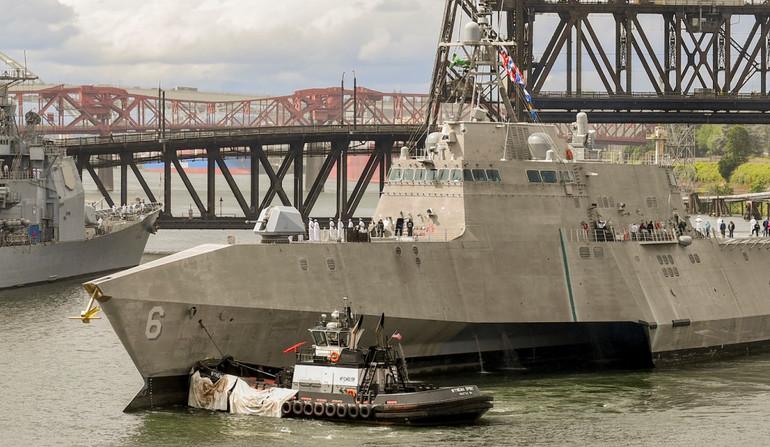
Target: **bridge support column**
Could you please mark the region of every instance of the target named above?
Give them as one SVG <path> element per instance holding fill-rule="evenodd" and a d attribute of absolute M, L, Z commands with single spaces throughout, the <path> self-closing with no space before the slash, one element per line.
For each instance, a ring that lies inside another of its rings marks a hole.
<path fill-rule="evenodd" d="M 259 154 L 262 150 L 262 144 L 252 144 L 250 148 L 250 209 L 253 217 L 257 219 L 259 210 L 259 179 L 260 169 L 259 165 L 260 161 Z"/>
<path fill-rule="evenodd" d="M 172 155 L 170 154 L 166 144 L 164 142 L 163 147 L 163 190 L 164 204 L 163 202 L 164 209 L 163 213 L 165 217 L 172 217 L 171 206 L 171 168 L 173 161 Z"/>
<path fill-rule="evenodd" d="M 294 183 L 293 187 L 294 203 L 294 207 L 301 212 L 303 208 L 303 204 L 304 188 L 303 183 L 304 177 L 303 172 L 304 156 L 303 158 L 304 150 L 304 143 L 293 143 L 289 146 L 294 158 L 293 165 L 294 163 Z"/>
<path fill-rule="evenodd" d="M 113 167 L 100 167 L 96 169 L 96 170 L 101 181 L 104 187 L 109 191 L 114 191 L 114 178 Z M 96 156 L 100 160 L 113 160 L 113 154 L 109 154 L 107 155 L 102 155 Z"/>
<path fill-rule="evenodd" d="M 337 166 L 337 204 L 336 217 L 344 219 L 346 218 L 347 204 L 347 157 L 349 141 L 339 141 L 331 143 L 337 146 L 338 157 Z"/>
<path fill-rule="evenodd" d="M 120 159 L 120 202 L 121 206 L 127 205 L 128 201 L 127 181 L 128 173 L 128 165 L 129 159 L 134 156 L 131 154 L 121 152 L 119 155 Z"/>
<path fill-rule="evenodd" d="M 212 147 L 210 148 L 206 148 L 207 156 L 207 218 L 216 218 L 216 190 L 215 186 L 216 172 L 216 160 L 220 149 Z"/>

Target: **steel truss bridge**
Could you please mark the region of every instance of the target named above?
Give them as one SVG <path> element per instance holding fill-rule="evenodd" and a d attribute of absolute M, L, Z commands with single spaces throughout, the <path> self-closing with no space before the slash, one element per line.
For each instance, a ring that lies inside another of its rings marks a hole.
<path fill-rule="evenodd" d="M 18 126 L 23 129 L 25 125 L 24 115 L 29 111 L 37 112 L 43 120 L 39 132 L 54 135 L 109 135 L 152 131 L 164 126 L 166 130 L 211 130 L 282 126 L 332 125 L 341 123 L 418 125 L 426 121 L 428 95 L 409 93 L 382 93 L 359 86 L 355 91 L 336 87 L 299 90 L 290 95 L 249 99 L 218 99 L 204 93 L 190 92 L 169 92 L 164 101 L 159 100 L 160 96 L 113 87 L 85 86 L 49 86 L 45 87 L 24 85 L 10 92 L 20 110 L 17 114 Z M 595 127 L 598 145 L 615 144 L 639 145 L 645 143 L 645 137 L 653 132 L 652 126 L 643 124 L 597 123 Z M 563 137 L 571 133 L 568 125 L 561 123 L 558 128 Z"/>
<path fill-rule="evenodd" d="M 647 1 L 610 0 L 603 2 L 524 0 L 488 0 L 489 7 L 495 12 L 493 18 L 503 25 L 502 38 L 513 42 L 508 50 L 525 75 L 527 87 L 543 122 L 572 122 L 575 111 L 587 111 L 593 123 L 770 123 L 770 98 L 768 90 L 768 57 L 770 53 L 770 6 L 765 2 L 714 2 L 708 5 L 692 1 L 667 2 L 663 4 Z M 476 18 L 477 10 L 472 0 L 448 0 L 440 40 L 445 43 L 459 40 L 460 26 Z M 431 104 L 447 99 L 445 88 L 460 78 L 449 62 L 450 51 L 440 47 L 436 59 Z M 488 98 L 490 106 L 495 107 L 494 98 Z"/>
<path fill-rule="evenodd" d="M 160 196 L 165 207 L 160 221 L 163 228 L 251 228 L 246 219 L 253 219 L 277 197 L 282 204 L 296 207 L 306 219 L 310 216 L 321 192 L 332 171 L 336 167 L 337 197 L 335 217 L 346 219 L 352 217 L 375 173 L 379 174 L 379 191 L 382 192 L 394 148 L 400 148 L 405 142 L 419 140 L 424 129 L 422 125 L 401 125 L 274 126 L 259 128 L 203 131 L 171 131 L 159 138 L 157 133 L 132 134 L 64 139 L 56 143 L 75 159 L 80 175 L 87 171 L 109 206 L 128 203 L 128 178 L 130 169 L 149 201 L 156 202 Z M 200 218 L 191 219 L 172 215 L 171 189 L 172 167 L 180 178 L 200 214 Z M 243 217 L 228 218 L 216 215 L 217 189 L 217 170 L 221 174 L 243 213 Z M 206 179 L 206 194 L 203 198 L 194 187 L 180 161 L 189 158 L 201 158 L 200 149 L 207 162 Z M 224 160 L 229 157 L 249 158 L 250 162 L 250 176 L 248 196 L 242 192 Z M 137 164 L 158 159 L 163 162 L 163 191 L 152 191 Z M 113 198 L 98 173 L 98 168 L 120 166 L 119 201 Z M 366 163 L 352 190 L 348 193 L 348 156 L 366 156 Z M 322 163 L 309 189 L 304 186 L 306 160 L 311 157 L 322 157 Z M 271 182 L 268 191 L 260 192 L 260 164 Z M 293 177 L 293 197 L 289 197 L 283 186 L 284 178 Z M 267 157 L 281 157 L 279 168 L 275 170 Z"/>

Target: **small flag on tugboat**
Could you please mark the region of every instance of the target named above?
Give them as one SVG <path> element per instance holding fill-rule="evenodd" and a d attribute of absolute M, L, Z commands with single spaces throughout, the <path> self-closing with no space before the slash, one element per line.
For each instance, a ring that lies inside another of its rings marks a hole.
<path fill-rule="evenodd" d="M 403 338 L 401 334 L 397 331 L 393 333 L 390 338 L 393 339 L 394 339 L 400 342 Z"/>

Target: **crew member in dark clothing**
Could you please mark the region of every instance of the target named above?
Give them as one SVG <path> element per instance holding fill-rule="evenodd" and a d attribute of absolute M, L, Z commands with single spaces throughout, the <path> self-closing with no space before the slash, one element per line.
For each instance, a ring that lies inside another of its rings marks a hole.
<path fill-rule="evenodd" d="M 406 223 L 407 231 L 407 235 L 410 237 L 414 236 L 413 235 L 413 229 L 414 225 L 412 220 L 413 219 L 409 218 Z"/>
<path fill-rule="evenodd" d="M 404 222 L 404 218 L 402 217 L 398 217 L 396 221 L 395 230 L 395 235 L 398 236 L 402 236 L 403 234 Z"/>
<path fill-rule="evenodd" d="M 377 225 L 377 232 L 376 232 L 378 237 L 383 237 L 384 235 L 384 224 L 382 219 L 379 219 Z"/>
<path fill-rule="evenodd" d="M 727 228 L 728 228 L 729 238 L 733 238 L 734 236 L 735 225 L 733 221 L 730 221 Z"/>

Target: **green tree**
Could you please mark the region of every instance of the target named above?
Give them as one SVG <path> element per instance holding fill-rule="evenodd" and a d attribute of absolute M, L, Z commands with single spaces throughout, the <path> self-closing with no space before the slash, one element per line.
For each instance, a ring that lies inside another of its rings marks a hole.
<path fill-rule="evenodd" d="M 712 124 L 705 124 L 699 126 L 694 133 L 698 154 L 720 155 L 722 152 L 724 140 L 724 126 Z"/>
<path fill-rule="evenodd" d="M 747 161 L 752 151 L 752 144 L 751 137 L 747 129 L 742 126 L 733 126 L 727 132 L 725 137 L 724 154 L 718 163 L 718 167 L 720 174 L 725 180 L 729 181 L 732 174 L 736 168 Z"/>

